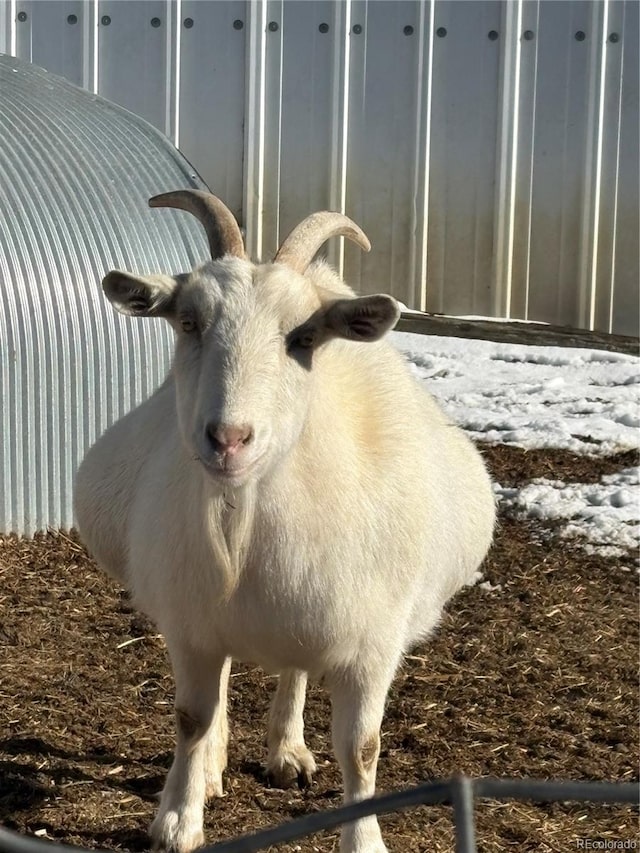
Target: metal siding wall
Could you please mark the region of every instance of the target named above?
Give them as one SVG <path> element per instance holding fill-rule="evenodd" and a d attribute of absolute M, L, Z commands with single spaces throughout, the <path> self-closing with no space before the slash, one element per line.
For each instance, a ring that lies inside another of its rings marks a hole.
<path fill-rule="evenodd" d="M 634 0 L 287 0 L 130 0 L 126 3 L 113 0 L 0 0 L 0 46 L 100 93 L 144 117 L 172 137 L 211 187 L 227 201 L 245 226 L 250 254 L 268 259 L 295 222 L 314 209 L 327 206 L 355 217 L 370 234 L 374 248 L 370 257 L 338 240 L 327 248 L 328 256 L 361 291 L 390 290 L 410 305 L 445 312 L 503 315 L 638 332 L 637 147 L 638 3 Z"/>

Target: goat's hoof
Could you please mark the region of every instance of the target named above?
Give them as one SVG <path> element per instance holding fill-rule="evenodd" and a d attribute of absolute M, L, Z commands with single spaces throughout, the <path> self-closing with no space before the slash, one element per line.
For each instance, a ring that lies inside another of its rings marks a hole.
<path fill-rule="evenodd" d="M 189 818 L 189 816 L 176 810 L 168 810 L 158 814 L 151 825 L 149 832 L 154 853 L 189 853 L 204 845 L 204 836 L 201 822 Z"/>
<path fill-rule="evenodd" d="M 297 786 L 301 789 L 310 788 L 316 768 L 316 764 L 312 754 L 304 745 L 293 749 L 280 751 L 271 757 L 268 761 L 265 774 L 269 786 L 286 789 Z"/>
<path fill-rule="evenodd" d="M 223 786 L 222 777 L 217 778 L 208 778 L 206 782 L 205 795 L 206 802 L 207 801 L 217 798 L 222 798 L 226 796 Z"/>

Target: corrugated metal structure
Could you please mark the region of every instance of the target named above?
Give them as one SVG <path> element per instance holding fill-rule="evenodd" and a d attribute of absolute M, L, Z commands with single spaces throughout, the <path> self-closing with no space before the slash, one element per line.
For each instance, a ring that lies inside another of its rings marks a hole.
<path fill-rule="evenodd" d="M 0 49 L 35 62 L 138 113 L 168 135 L 245 224 L 251 254 L 268 258 L 284 232 L 312 210 L 329 206 L 351 214 L 370 235 L 375 250 L 367 257 L 350 247 L 330 249 L 332 261 L 344 266 L 349 282 L 364 292 L 388 290 L 411 306 L 432 311 L 523 318 L 635 334 L 639 323 L 638 103 L 639 3 L 633 0 L 199 0 L 1 0 Z"/>
<path fill-rule="evenodd" d="M 101 293 L 100 280 L 111 267 L 145 271 L 186 269 L 209 257 L 206 239 L 194 218 L 175 211 L 150 211 L 145 204 L 149 196 L 181 186 L 203 187 L 203 183 L 163 135 L 139 118 L 40 69 L 7 56 L 0 56 L 0 369 L 1 431 L 0 532 L 32 533 L 50 526 L 67 528 L 72 525 L 72 479 L 80 458 L 105 427 L 148 396 L 167 374 L 172 348 L 172 333 L 165 323 L 142 320 L 131 323 L 116 314 Z"/>

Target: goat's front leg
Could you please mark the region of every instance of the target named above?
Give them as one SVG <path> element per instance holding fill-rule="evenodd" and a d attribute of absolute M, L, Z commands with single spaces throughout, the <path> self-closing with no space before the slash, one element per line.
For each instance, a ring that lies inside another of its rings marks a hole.
<path fill-rule="evenodd" d="M 297 783 L 301 787 L 309 787 L 316 769 L 314 757 L 305 744 L 303 715 L 307 680 L 307 674 L 300 670 L 291 669 L 282 671 L 279 676 L 278 686 L 272 702 L 269 714 L 267 742 L 268 746 L 268 756 L 266 768 L 267 777 L 272 784 L 281 788 L 289 788 Z"/>
<path fill-rule="evenodd" d="M 221 677 L 226 664 L 224 655 L 210 655 L 182 645 L 174 645 L 168 641 L 176 685 L 175 709 L 177 736 L 174 760 L 161 795 L 160 807 L 150 829 L 154 849 L 175 853 L 188 853 L 204 843 L 203 826 L 203 811 L 208 779 L 207 761 L 211 756 L 208 734 L 215 729 L 214 721 L 220 709 Z"/>
<path fill-rule="evenodd" d="M 342 674 L 331 686 L 332 710 L 332 732 L 335 754 L 342 770 L 345 804 L 374 796 L 377 765 L 380 748 L 380 730 L 387 692 L 396 667 L 371 666 L 360 670 L 353 670 Z M 376 816 L 371 816 L 343 826 L 340 841 L 340 853 L 388 853 L 382 839 Z"/>
<path fill-rule="evenodd" d="M 228 723 L 227 718 L 227 689 L 231 666 L 231 658 L 227 657 L 220 673 L 218 703 L 206 737 L 205 770 L 205 798 L 208 800 L 212 798 L 224 796 L 222 776 L 227 764 Z"/>

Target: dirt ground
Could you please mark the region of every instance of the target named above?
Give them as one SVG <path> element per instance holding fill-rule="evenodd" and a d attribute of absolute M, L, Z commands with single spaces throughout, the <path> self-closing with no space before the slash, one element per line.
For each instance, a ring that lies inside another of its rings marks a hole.
<path fill-rule="evenodd" d="M 384 792 L 454 775 L 631 781 L 638 780 L 638 577 L 632 561 L 590 556 L 539 526 L 502 516 L 494 547 L 485 566 L 485 577 L 495 589 L 476 587 L 463 591 L 450 604 L 436 637 L 409 656 L 394 682 L 383 727 L 377 790 Z M 73 535 L 53 533 L 29 541 L 0 536 L 0 823 L 15 830 L 90 848 L 139 851 L 147 848 L 146 829 L 170 762 L 173 744 L 172 681 L 163 643 L 150 623 L 130 608 L 126 595 L 97 571 Z M 341 783 L 330 745 L 328 696 L 320 687 L 311 687 L 306 715 L 307 737 L 320 769 L 309 791 L 267 789 L 263 777 L 265 719 L 274 679 L 249 666 L 234 668 L 230 704 L 231 737 L 226 797 L 211 804 L 205 816 L 208 842 L 229 838 L 341 803 Z M 585 840 L 626 841 L 638 839 L 638 815 L 632 807 L 557 803 L 549 805 L 481 801 L 475 806 L 480 851 L 565 851 L 583 849 Z M 498 447 L 483 449 L 496 479 L 503 484 L 521 484 L 538 475 L 583 483 L 638 462 L 632 453 L 598 461 L 556 451 L 531 451 Z M 445 807 L 423 807 L 380 819 L 390 853 L 453 850 L 451 811 Z M 277 848 L 282 851 L 338 851 L 336 832 Z"/>

